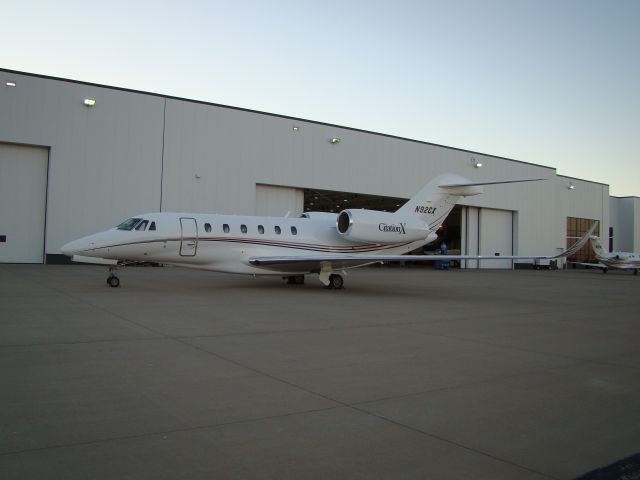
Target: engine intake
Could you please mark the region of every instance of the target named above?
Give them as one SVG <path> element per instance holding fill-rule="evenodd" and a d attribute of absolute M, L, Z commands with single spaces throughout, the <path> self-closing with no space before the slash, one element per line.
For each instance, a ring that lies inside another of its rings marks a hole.
<path fill-rule="evenodd" d="M 337 216 L 336 227 L 340 235 L 352 241 L 361 242 L 383 243 L 384 244 L 425 240 L 429 232 L 427 224 L 414 217 L 402 217 L 392 213 L 368 210 L 344 210 Z"/>

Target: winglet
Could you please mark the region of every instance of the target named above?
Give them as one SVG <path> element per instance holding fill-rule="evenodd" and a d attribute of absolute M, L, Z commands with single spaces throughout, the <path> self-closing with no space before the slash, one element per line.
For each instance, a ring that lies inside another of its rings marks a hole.
<path fill-rule="evenodd" d="M 582 237 L 567 249 L 563 252 L 551 258 L 557 258 L 568 257 L 578 252 L 587 242 L 592 235 L 598 225 L 598 221 L 595 221 L 590 228 L 583 237 Z"/>

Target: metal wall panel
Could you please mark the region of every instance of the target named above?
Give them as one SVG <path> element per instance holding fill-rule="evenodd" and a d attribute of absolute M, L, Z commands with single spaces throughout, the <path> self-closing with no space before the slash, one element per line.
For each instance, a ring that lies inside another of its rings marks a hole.
<path fill-rule="evenodd" d="M 614 230 L 613 250 L 632 252 L 640 252 L 640 198 L 636 197 L 613 198 L 613 196 L 610 201 L 610 223 Z"/>
<path fill-rule="evenodd" d="M 48 150 L 43 148 L 5 144 L 0 143 L 0 263 L 43 263 L 47 180 Z"/>
<path fill-rule="evenodd" d="M 447 171 L 478 181 L 536 178 L 548 179 L 542 182 L 487 186 L 484 194 L 460 200 L 461 205 L 515 211 L 518 219 L 514 227 L 516 254 L 549 254 L 564 246 L 566 215 L 600 219 L 608 226 L 608 187 L 584 181 L 584 201 L 573 203 L 577 196 L 570 197 L 553 168 L 419 142 L 291 118 L 56 79 L 0 71 L 0 80 L 15 80 L 17 87 L 9 88 L 0 83 L 0 141 L 51 147 L 46 252 L 60 254 L 59 247 L 70 239 L 108 227 L 129 216 L 151 210 L 251 214 L 256 213 L 256 184 L 332 190 L 409 198 L 434 176 Z M 88 97 L 97 99 L 95 107 L 87 109 L 81 101 Z M 330 143 L 333 137 L 341 139 L 339 143 Z M 479 160 L 483 168 L 473 167 Z"/>
<path fill-rule="evenodd" d="M 304 192 L 300 189 L 267 185 L 256 185 L 255 206 L 255 214 L 267 216 L 285 216 L 288 212 L 290 217 L 299 217 L 303 211 L 304 199 Z"/>
<path fill-rule="evenodd" d="M 479 244 L 479 213 L 480 209 L 476 207 L 464 207 L 463 211 L 461 228 L 462 254 L 467 255 L 479 255 L 480 251 Z M 467 261 L 463 261 L 461 265 L 462 268 L 478 268 L 478 262 L 474 260 L 469 260 Z"/>
<path fill-rule="evenodd" d="M 495 256 L 513 255 L 513 230 L 512 211 L 489 209 L 481 209 L 479 218 L 480 228 L 480 255 Z M 498 269 L 509 269 L 513 267 L 513 260 L 485 260 L 480 262 L 481 268 Z"/>
<path fill-rule="evenodd" d="M 567 233 L 566 222 L 567 217 L 592 219 L 600 221 L 600 233 L 602 244 L 608 246 L 608 232 L 610 223 L 609 190 L 608 185 L 591 182 L 564 176 L 556 176 L 554 180 L 556 200 L 554 211 L 556 222 L 555 228 L 562 233 L 563 243 L 556 248 L 556 253 L 567 247 L 566 240 Z"/>
<path fill-rule="evenodd" d="M 513 255 L 513 235 L 514 229 L 513 212 L 504 210 L 472 207 L 463 208 L 462 224 L 462 253 L 468 255 L 489 255 L 493 256 L 497 253 L 503 255 Z M 512 268 L 514 263 L 510 260 L 489 260 L 481 261 L 469 260 L 462 262 L 462 268 Z"/>
<path fill-rule="evenodd" d="M 47 207 L 48 226 L 46 236 L 46 253 L 60 254 L 60 246 L 74 238 L 108 228 L 135 214 L 158 210 L 160 203 L 160 182 L 162 170 L 162 158 L 164 99 L 153 96 L 70 82 L 15 74 L 8 75 L 0 71 L 1 79 L 10 78 L 17 86 L 9 88 L 0 82 L 0 142 L 50 146 L 49 197 Z M 82 103 L 85 98 L 96 99 L 96 105 L 90 109 Z"/>

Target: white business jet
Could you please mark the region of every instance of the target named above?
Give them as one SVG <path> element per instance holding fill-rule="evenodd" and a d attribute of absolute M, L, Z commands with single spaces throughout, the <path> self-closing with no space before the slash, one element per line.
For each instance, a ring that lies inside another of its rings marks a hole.
<path fill-rule="evenodd" d="M 604 274 L 610 269 L 614 269 L 633 270 L 634 275 L 637 275 L 640 268 L 640 254 L 638 253 L 617 251 L 613 252 L 607 252 L 601 243 L 599 237 L 595 236 L 590 236 L 590 243 L 593 250 L 599 263 L 590 263 L 574 262 L 578 264 L 598 268 L 600 268 Z"/>
<path fill-rule="evenodd" d="M 113 267 L 133 262 L 150 262 L 239 274 L 284 276 L 291 283 L 304 283 L 304 274 L 318 274 L 320 281 L 328 288 L 340 289 L 344 286 L 341 274 L 346 269 L 381 262 L 440 260 L 548 259 L 570 255 L 587 241 L 586 235 L 579 246 L 556 256 L 498 256 L 441 255 L 437 256 L 403 255 L 436 240 L 437 231 L 460 197 L 481 194 L 483 185 L 532 181 L 526 180 L 488 182 L 473 182 L 452 174 L 442 174 L 432 180 L 418 193 L 394 213 L 360 209 L 346 209 L 338 214 L 322 212 L 306 212 L 299 218 L 292 218 L 167 212 L 144 214 L 129 219 L 114 228 L 70 242 L 62 247 L 62 251 L 76 261 L 111 265 L 107 283 L 114 288 L 120 285 Z"/>

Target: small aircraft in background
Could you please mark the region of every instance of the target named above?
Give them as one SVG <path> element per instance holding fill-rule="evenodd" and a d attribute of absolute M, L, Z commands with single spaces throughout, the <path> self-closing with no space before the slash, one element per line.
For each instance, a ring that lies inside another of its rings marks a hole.
<path fill-rule="evenodd" d="M 577 264 L 601 269 L 605 275 L 609 269 L 633 270 L 634 275 L 637 275 L 640 268 L 640 254 L 638 253 L 617 251 L 608 253 L 601 243 L 599 237 L 595 236 L 590 236 L 589 241 L 599 263 L 592 263 L 572 262 Z"/>
<path fill-rule="evenodd" d="M 67 243 L 62 248 L 63 253 L 80 262 L 111 265 L 107 282 L 112 288 L 121 284 L 114 271 L 114 267 L 134 262 L 149 262 L 238 274 L 284 276 L 290 283 L 303 284 L 305 274 L 317 274 L 320 281 L 328 288 L 340 289 L 344 286 L 341 274 L 347 269 L 375 263 L 435 260 L 531 260 L 554 259 L 571 255 L 584 245 L 596 226 L 568 250 L 558 255 L 548 256 L 404 255 L 438 239 L 436 232 L 460 197 L 482 194 L 484 185 L 524 182 L 543 179 L 484 182 L 473 182 L 453 174 L 442 174 L 433 179 L 394 213 L 360 209 L 346 209 L 338 213 L 306 212 L 300 218 L 245 216 L 192 213 L 151 213 L 130 218 L 114 228 Z"/>

